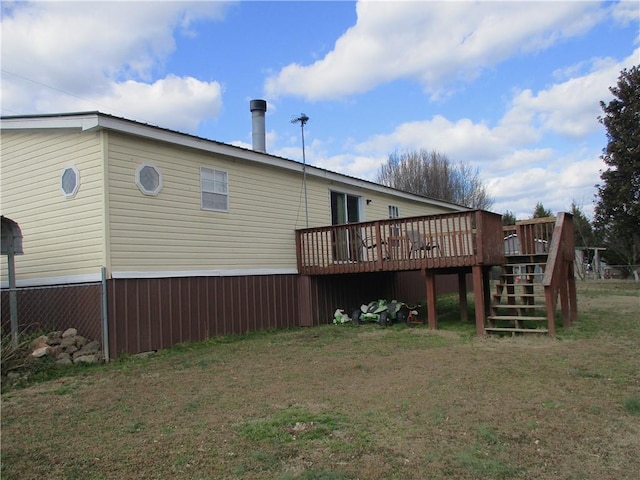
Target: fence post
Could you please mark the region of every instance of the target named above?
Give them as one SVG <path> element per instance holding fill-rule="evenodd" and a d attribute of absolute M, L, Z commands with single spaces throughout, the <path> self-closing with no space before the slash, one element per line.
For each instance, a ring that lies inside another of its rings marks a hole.
<path fill-rule="evenodd" d="M 8 270 L 9 292 L 10 316 L 10 323 L 12 343 L 14 347 L 18 347 L 18 322 L 17 301 L 17 297 L 15 273 L 15 260 L 13 242 L 11 239 L 7 244 L 8 250 Z"/>
<path fill-rule="evenodd" d="M 102 342 L 104 362 L 109 363 L 109 345 L 108 322 L 108 316 L 107 303 L 108 299 L 107 292 L 106 267 L 102 266 L 101 269 L 101 309 L 102 331 Z"/>

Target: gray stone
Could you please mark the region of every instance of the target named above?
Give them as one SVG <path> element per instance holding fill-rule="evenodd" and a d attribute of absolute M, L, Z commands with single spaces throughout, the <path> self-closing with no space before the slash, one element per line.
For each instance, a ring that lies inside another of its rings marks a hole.
<path fill-rule="evenodd" d="M 61 336 L 57 336 L 59 337 L 48 337 L 48 339 L 47 343 L 52 346 L 59 345 L 60 345 L 62 340 Z"/>
<path fill-rule="evenodd" d="M 57 346 L 52 346 L 51 345 L 49 354 L 54 357 L 58 357 L 63 351 L 62 347 L 59 345 L 55 345 Z"/>
<path fill-rule="evenodd" d="M 56 356 L 56 360 L 62 360 L 66 359 L 70 361 L 71 361 L 71 356 L 69 353 L 65 352 L 61 352 Z"/>
<path fill-rule="evenodd" d="M 84 355 L 76 357 L 74 357 L 73 363 L 77 364 L 80 363 L 87 363 L 89 364 L 98 363 L 98 359 L 96 355 L 94 354 L 92 355 Z"/>
<path fill-rule="evenodd" d="M 76 335 L 75 338 L 75 342 L 76 346 L 81 347 L 89 343 L 89 339 L 88 339 L 85 337 L 78 335 Z"/>
<path fill-rule="evenodd" d="M 49 346 L 46 346 L 38 348 L 32 352 L 32 356 L 36 358 L 44 357 L 50 353 L 50 348 Z"/>
<path fill-rule="evenodd" d="M 92 341 L 85 345 L 76 352 L 74 353 L 74 357 L 78 357 L 78 356 L 94 354 L 100 351 L 101 350 L 101 346 L 100 342 L 96 341 Z"/>
<path fill-rule="evenodd" d="M 72 365 L 73 363 L 74 362 L 70 359 L 72 358 L 61 358 L 57 360 L 56 360 L 55 364 L 58 365 Z"/>
<path fill-rule="evenodd" d="M 72 354 L 78 351 L 78 348 L 74 345 L 68 346 L 65 350 L 67 353 Z"/>
<path fill-rule="evenodd" d="M 75 336 L 78 334 L 77 329 L 73 328 L 69 328 L 62 333 L 62 337 L 65 338 Z"/>
<path fill-rule="evenodd" d="M 72 346 L 76 346 L 75 337 L 76 336 L 68 336 L 63 338 L 60 344 L 62 348 L 67 348 Z"/>
<path fill-rule="evenodd" d="M 83 348 L 87 350 L 92 350 L 96 351 L 96 352 L 101 350 L 102 344 L 101 346 L 101 342 L 94 340 L 85 345 Z"/>

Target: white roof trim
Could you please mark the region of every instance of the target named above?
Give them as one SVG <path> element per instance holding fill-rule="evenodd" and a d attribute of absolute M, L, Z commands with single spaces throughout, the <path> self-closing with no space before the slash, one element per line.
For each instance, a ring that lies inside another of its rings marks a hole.
<path fill-rule="evenodd" d="M 115 271 L 111 273 L 111 278 L 116 279 L 142 279 L 165 278 L 202 277 L 220 277 L 243 276 L 285 275 L 299 274 L 296 268 L 265 268 L 263 269 L 231 269 L 225 270 L 221 269 L 215 270 L 198 270 L 176 271 Z"/>
<path fill-rule="evenodd" d="M 0 119 L 0 128 L 9 130 L 18 129 L 76 129 L 80 131 L 88 131 L 106 129 L 203 151 L 231 157 L 302 173 L 303 164 L 295 161 L 195 136 L 96 112 L 83 113 L 16 117 L 7 117 Z M 306 174 L 312 176 L 381 193 L 450 209 L 454 211 L 466 211 L 471 209 L 462 206 L 405 192 L 357 178 L 307 165 Z"/>

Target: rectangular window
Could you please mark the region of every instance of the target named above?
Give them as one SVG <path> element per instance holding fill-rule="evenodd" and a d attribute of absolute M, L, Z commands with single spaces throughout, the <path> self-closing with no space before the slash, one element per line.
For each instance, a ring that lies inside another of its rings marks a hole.
<path fill-rule="evenodd" d="M 389 219 L 392 219 L 399 218 L 399 206 L 389 205 L 388 208 L 389 215 Z M 394 225 L 390 226 L 390 235 L 393 237 L 399 237 L 400 235 L 400 229 L 399 225 Z"/>
<path fill-rule="evenodd" d="M 228 183 L 227 172 L 222 171 L 209 168 L 201 167 L 200 171 L 201 187 L 201 206 L 203 210 L 228 211 Z"/>

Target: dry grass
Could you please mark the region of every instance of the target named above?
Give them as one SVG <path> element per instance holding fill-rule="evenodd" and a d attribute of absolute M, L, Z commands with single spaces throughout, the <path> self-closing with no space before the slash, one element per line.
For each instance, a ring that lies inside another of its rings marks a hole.
<path fill-rule="evenodd" d="M 439 332 L 397 326 L 390 328 L 334 326 L 264 334 L 185 346 L 145 359 L 131 360 L 2 394 L 2 479 L 90 479 L 481 479 L 631 479 L 640 478 L 640 295 L 635 284 L 611 283 L 579 285 L 579 325 L 558 333 L 558 339 L 532 337 L 476 339 L 472 327 Z"/>

